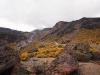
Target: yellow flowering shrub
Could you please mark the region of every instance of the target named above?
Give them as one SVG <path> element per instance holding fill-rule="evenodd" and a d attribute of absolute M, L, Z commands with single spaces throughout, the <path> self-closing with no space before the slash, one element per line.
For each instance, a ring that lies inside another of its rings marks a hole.
<path fill-rule="evenodd" d="M 26 52 L 25 52 L 21 54 L 21 60 L 24 61 L 29 57 L 29 54 Z"/>
<path fill-rule="evenodd" d="M 60 44 L 50 43 L 48 44 L 46 44 L 45 47 L 41 48 L 38 48 L 38 52 L 34 52 L 33 55 L 36 57 L 41 58 L 54 57 L 58 56 L 59 54 L 62 50 L 64 46 L 65 45 Z"/>
<path fill-rule="evenodd" d="M 86 42 L 90 44 L 92 46 L 96 45 L 100 45 L 100 28 L 98 29 L 91 30 L 87 29 L 83 29 L 72 37 L 72 42 Z"/>
<path fill-rule="evenodd" d="M 91 46 L 90 51 L 91 52 L 98 52 L 100 55 L 100 50 L 96 49 L 98 48 L 92 48 Z"/>

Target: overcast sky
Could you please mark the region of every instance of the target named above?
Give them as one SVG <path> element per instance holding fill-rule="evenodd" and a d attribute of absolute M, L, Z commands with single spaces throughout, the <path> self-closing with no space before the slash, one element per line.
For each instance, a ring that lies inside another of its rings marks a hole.
<path fill-rule="evenodd" d="M 31 31 L 35 29 L 41 29 L 47 27 L 51 27 L 55 25 L 58 21 L 70 21 L 79 19 L 83 17 L 100 17 L 100 0 L 0 0 L 0 27 L 5 27 L 18 30 L 25 31 Z"/>

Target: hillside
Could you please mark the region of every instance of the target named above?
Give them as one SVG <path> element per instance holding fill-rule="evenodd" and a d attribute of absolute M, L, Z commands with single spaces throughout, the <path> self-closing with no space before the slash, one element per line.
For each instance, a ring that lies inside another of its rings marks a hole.
<path fill-rule="evenodd" d="M 66 22 L 62 21 L 57 22 L 52 28 L 46 28 L 42 30 L 34 30 L 33 33 L 35 33 L 34 37 L 32 38 L 36 41 L 35 42 L 39 40 L 44 41 L 57 41 L 61 43 L 61 42 L 65 42 L 67 39 L 70 40 L 71 40 L 72 37 L 82 29 L 86 29 L 91 30 L 100 28 L 100 18 L 82 18 L 82 19 L 70 22 Z"/>
<path fill-rule="evenodd" d="M 62 39 L 61 42 L 67 40 L 65 39 L 71 40 L 71 38 L 83 28 L 87 30 L 87 29 L 90 30 L 96 29 L 100 28 L 100 18 L 82 18 L 82 19 L 70 22 L 65 22 L 61 21 L 57 23 L 56 24 L 52 29 L 51 33 L 43 37 L 42 40 L 47 40 L 51 38 L 52 40 L 52 38 L 57 41 L 59 42 L 60 41 L 59 38 Z M 53 38 L 56 37 L 55 39 Z"/>
<path fill-rule="evenodd" d="M 0 46 L 5 45 L 3 44 L 13 43 L 17 45 L 18 49 L 21 49 L 19 48 L 26 46 L 24 45 L 28 45 L 31 41 L 32 42 L 30 38 L 31 38 L 33 34 L 29 32 L 24 32 L 11 29 L 7 28 L 0 27 L 0 42 L 1 42 Z"/>
<path fill-rule="evenodd" d="M 34 34 L 33 39 L 32 37 L 33 41 L 34 42 L 38 41 L 45 36 L 50 33 L 52 28 L 45 28 L 42 30 L 37 29 L 31 32 L 32 33 Z"/>
<path fill-rule="evenodd" d="M 100 18 L 82 18 L 82 19 L 70 22 L 69 22 L 60 21 L 54 25 L 51 29 L 47 29 L 46 31 L 48 32 L 44 33 L 46 32 L 42 30 L 38 31 L 35 32 L 39 32 L 38 33 L 34 35 L 33 39 L 38 39 L 34 41 L 33 42 L 22 49 L 20 50 L 23 52 L 25 52 L 31 50 L 35 48 L 38 48 L 38 52 L 33 52 L 35 53 L 31 54 L 37 57 L 53 57 L 57 56 L 64 47 L 64 45 L 70 42 L 86 42 L 90 44 L 92 52 L 93 51 L 97 51 L 98 53 L 100 46 Z M 98 46 L 98 49 L 93 47 Z M 42 49 L 41 47 L 42 45 Z M 27 52 L 26 54 L 28 54 Z"/>

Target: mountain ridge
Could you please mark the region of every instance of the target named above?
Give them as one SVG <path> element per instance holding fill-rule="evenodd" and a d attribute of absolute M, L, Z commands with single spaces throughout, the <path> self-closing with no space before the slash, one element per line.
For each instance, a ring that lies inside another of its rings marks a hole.
<path fill-rule="evenodd" d="M 33 34 L 29 32 L 24 32 L 16 30 L 15 30 L 8 28 L 0 27 L 0 42 L 1 42 L 0 46 L 5 45 L 11 43 L 16 44 L 17 48 L 20 49 L 20 48 L 25 46 L 32 42 L 32 40 L 30 43 L 30 38 Z"/>
<path fill-rule="evenodd" d="M 52 31 L 41 39 L 44 40 L 45 40 L 50 37 L 55 36 L 62 36 L 66 34 L 70 33 L 76 30 L 78 31 L 78 29 L 83 29 L 81 28 L 89 29 L 100 28 L 100 18 L 82 18 L 82 19 L 70 22 L 59 21 L 59 22 L 55 24 L 55 26 L 50 30 Z"/>

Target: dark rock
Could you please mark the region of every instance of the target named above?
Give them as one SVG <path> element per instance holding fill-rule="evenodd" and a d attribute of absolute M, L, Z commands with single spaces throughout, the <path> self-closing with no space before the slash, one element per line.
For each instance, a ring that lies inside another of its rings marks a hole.
<path fill-rule="evenodd" d="M 0 51 L 0 75 L 14 75 L 16 72 L 18 65 L 20 61 L 20 58 L 18 54 L 16 53 L 18 52 L 16 52 L 11 48 L 7 45 L 8 46 L 4 46 L 4 48 L 1 48 Z"/>
<path fill-rule="evenodd" d="M 100 54 L 97 52 L 93 52 L 91 53 L 92 55 L 91 60 L 100 60 Z"/>
<path fill-rule="evenodd" d="M 43 71 L 43 75 L 68 75 L 72 73 L 73 72 L 78 69 L 78 65 L 79 66 L 77 61 L 76 61 L 74 57 L 69 54 L 62 52 L 56 59 L 51 62 L 50 67 L 46 69 Z"/>
<path fill-rule="evenodd" d="M 65 44 L 71 42 L 71 40 L 66 40 L 64 41 L 60 42 L 63 44 Z"/>
<path fill-rule="evenodd" d="M 39 48 L 44 48 L 45 46 L 44 45 L 40 45 Z"/>
<path fill-rule="evenodd" d="M 5 63 L 1 65 L 0 66 L 0 75 L 15 75 L 19 65 L 18 63 L 20 63 L 17 61 L 20 61 L 16 58 L 15 58 L 11 60 L 5 64 Z"/>
<path fill-rule="evenodd" d="M 28 51 L 28 53 L 37 52 L 38 50 L 38 48 L 34 48 L 34 49 Z"/>
<path fill-rule="evenodd" d="M 78 70 L 75 71 L 70 74 L 71 75 L 80 75 Z"/>
<path fill-rule="evenodd" d="M 90 52 L 89 53 L 90 45 L 87 43 L 70 43 L 65 47 L 64 52 L 68 53 L 74 56 L 77 60 L 82 61 L 86 61 L 90 60 L 91 56 L 92 56 Z"/>

